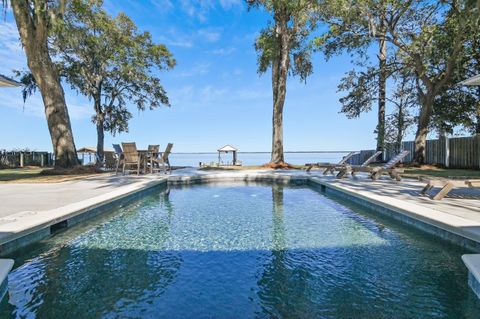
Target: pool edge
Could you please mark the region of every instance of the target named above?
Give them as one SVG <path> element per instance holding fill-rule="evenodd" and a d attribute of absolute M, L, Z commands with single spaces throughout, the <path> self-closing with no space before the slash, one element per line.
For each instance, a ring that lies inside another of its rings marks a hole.
<path fill-rule="evenodd" d="M 60 230 L 71 227 L 116 208 L 121 207 L 137 199 L 153 189 L 167 185 L 167 178 L 157 179 L 131 185 L 122 190 L 113 191 L 109 193 L 62 207 L 41 212 L 42 216 L 38 221 L 32 221 L 30 225 L 24 225 L 18 226 L 19 230 L 2 234 L 0 241 L 0 256 L 3 257 L 19 249 L 39 241 L 51 235 Z"/>
<path fill-rule="evenodd" d="M 330 181 L 307 175 L 294 175 L 270 173 L 246 173 L 244 174 L 216 174 L 172 176 L 151 180 L 134 188 L 109 197 L 110 193 L 105 195 L 106 199 L 93 203 L 79 207 L 72 205 L 77 208 L 62 213 L 60 218 L 56 217 L 34 226 L 12 234 L 8 236 L 4 235 L 0 240 L 0 256 L 4 256 L 18 249 L 38 241 L 53 234 L 52 227 L 57 225 L 60 229 L 70 227 L 118 207 L 125 205 L 137 199 L 158 187 L 176 185 L 188 185 L 229 182 L 265 182 L 300 185 L 305 185 L 316 188 L 320 188 L 322 192 L 334 194 L 352 201 L 377 213 L 391 217 L 396 220 L 474 252 L 480 252 L 480 238 L 474 238 L 457 227 L 441 223 L 437 220 L 430 219 L 415 213 L 355 192 L 335 184 Z M 480 299 L 480 263 L 477 263 L 477 272 L 472 272 L 470 267 L 461 256 L 469 270 L 469 285 Z M 6 281 L 1 280 L 0 289 Z M 63 207 L 51 211 L 58 211 L 64 209 Z M 65 227 L 61 226 L 65 221 Z"/>

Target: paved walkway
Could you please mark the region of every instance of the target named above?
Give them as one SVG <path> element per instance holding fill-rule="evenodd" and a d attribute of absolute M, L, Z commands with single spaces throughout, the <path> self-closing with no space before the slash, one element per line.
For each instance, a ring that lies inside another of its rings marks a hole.
<path fill-rule="evenodd" d="M 132 185 L 144 181 L 151 180 L 159 177 L 150 175 L 142 176 L 101 175 L 101 176 L 88 178 L 86 179 L 55 183 L 21 183 L 17 184 L 11 183 L 6 183 L 0 184 L 0 218 L 15 214 L 22 212 L 35 212 L 53 209 L 61 207 L 112 192 L 128 185 Z"/>

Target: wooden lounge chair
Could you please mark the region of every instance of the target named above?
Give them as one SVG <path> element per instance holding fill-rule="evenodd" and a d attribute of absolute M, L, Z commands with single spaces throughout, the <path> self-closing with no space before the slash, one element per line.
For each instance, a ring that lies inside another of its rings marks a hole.
<path fill-rule="evenodd" d="M 440 200 L 444 198 L 453 188 L 480 188 L 480 179 L 457 180 L 447 179 L 427 179 L 427 184 L 421 191 L 422 195 L 427 195 L 428 191 L 435 187 L 441 187 L 441 189 L 438 193 L 431 197 L 431 199 L 436 200 Z"/>
<path fill-rule="evenodd" d="M 124 175 L 126 171 L 127 171 L 136 171 L 137 175 L 139 175 L 141 168 L 142 161 L 142 157 L 138 151 L 137 150 L 135 142 L 131 142 L 133 143 L 122 143 L 123 153 L 123 162 L 122 171 Z M 137 169 L 128 169 L 126 170 L 126 168 L 132 168 L 132 167 Z"/>
<path fill-rule="evenodd" d="M 173 143 L 168 143 L 168 144 L 164 152 L 160 154 L 161 155 L 155 158 L 152 158 L 152 171 L 154 170 L 158 170 L 162 169 L 166 171 L 164 172 L 167 173 L 167 169 L 170 174 L 171 172 L 171 167 L 169 161 L 169 156 L 173 147 Z M 161 166 L 162 168 L 159 167 Z"/>
<path fill-rule="evenodd" d="M 325 168 L 323 175 L 327 175 L 329 171 L 333 175 L 336 168 L 340 169 L 347 165 L 347 161 L 355 155 L 361 153 L 359 152 L 351 152 L 345 156 L 337 163 L 309 163 L 305 164 L 307 167 L 306 171 L 309 172 L 313 167 L 324 168 Z"/>
<path fill-rule="evenodd" d="M 405 158 L 410 152 L 405 150 L 398 154 L 385 164 L 382 166 L 375 167 L 367 166 L 362 166 L 352 167 L 352 176 L 355 176 L 355 173 L 360 172 L 365 172 L 369 173 L 369 178 L 376 180 L 383 174 L 387 174 L 393 179 L 400 181 L 401 179 L 400 173 L 403 173 L 404 169 L 395 168 L 395 166 Z"/>
<path fill-rule="evenodd" d="M 339 172 L 336 176 L 336 178 L 340 178 L 339 179 L 343 177 L 350 172 L 353 176 L 355 173 L 353 169 L 355 167 L 366 167 L 377 159 L 380 154 L 382 154 L 382 151 L 378 151 L 375 153 L 370 157 L 365 160 L 360 166 L 350 165 L 345 165 Z"/>
<path fill-rule="evenodd" d="M 112 144 L 112 145 L 114 149 L 116 159 L 116 163 L 115 172 L 117 174 L 121 163 L 123 163 L 123 151 L 120 145 L 118 144 Z"/>

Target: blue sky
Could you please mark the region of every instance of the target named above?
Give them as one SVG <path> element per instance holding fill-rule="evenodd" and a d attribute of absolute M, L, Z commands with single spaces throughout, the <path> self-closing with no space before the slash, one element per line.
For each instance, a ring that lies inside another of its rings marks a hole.
<path fill-rule="evenodd" d="M 260 76 L 256 73 L 256 54 L 253 46 L 255 38 L 270 18 L 267 13 L 259 10 L 248 11 L 244 2 L 240 0 L 171 0 L 117 1 L 105 1 L 105 8 L 114 15 L 122 11 L 131 17 L 140 29 L 150 31 L 156 42 L 166 44 L 177 60 L 177 66 L 171 71 L 161 74 L 162 81 L 172 104 L 171 108 L 164 108 L 140 113 L 132 108 L 134 117 L 130 123 L 130 133 L 114 136 L 106 135 L 105 146 L 110 148 L 112 142 L 135 141 L 141 147 L 151 144 L 161 144 L 162 148 L 169 142 L 174 142 L 176 152 L 201 151 L 214 151 L 228 142 L 243 151 L 270 151 L 272 102 L 270 80 L 270 72 Z M 373 131 L 376 124 L 375 111 L 363 115 L 360 119 L 350 120 L 338 112 L 340 108 L 337 86 L 344 73 L 352 68 L 349 56 L 340 56 L 327 61 L 318 53 L 314 58 L 314 73 L 305 84 L 294 78 L 289 79 L 284 114 L 284 141 L 286 150 L 353 150 L 374 148 L 375 142 Z M 40 96 L 38 93 L 23 105 L 20 89 L 3 88 L 0 92 L 0 149 L 25 148 L 36 150 L 52 150 Z M 64 85 L 77 148 L 96 145 L 96 132 L 91 120 L 93 109 L 90 102 Z M 26 69 L 25 59 L 11 12 L 7 12 L 7 17 L 0 22 L 0 74 L 12 75 L 12 69 Z"/>

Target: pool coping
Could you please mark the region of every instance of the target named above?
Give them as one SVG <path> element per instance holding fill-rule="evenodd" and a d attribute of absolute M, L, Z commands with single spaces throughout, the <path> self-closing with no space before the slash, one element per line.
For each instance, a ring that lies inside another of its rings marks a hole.
<path fill-rule="evenodd" d="M 468 270 L 468 283 L 471 288 L 480 300 L 480 254 L 466 254 L 462 256 L 462 259 L 464 263 Z"/>
<path fill-rule="evenodd" d="M 406 224 L 475 252 L 480 252 L 480 233 L 471 231 L 467 228 L 462 228 L 468 220 L 460 217 L 451 215 L 393 198 L 389 198 L 387 203 L 384 198 L 367 191 L 354 191 L 345 186 L 330 180 L 309 175 L 268 172 L 239 172 L 227 173 L 223 172 L 214 174 L 197 174 L 164 176 L 123 186 L 111 192 L 54 209 L 29 214 L 25 212 L 7 217 L 15 220 L 10 223 L 0 225 L 0 256 L 5 255 L 42 239 L 53 234 L 57 231 L 74 225 L 96 216 L 127 204 L 159 186 L 204 184 L 206 183 L 243 182 L 270 182 L 286 184 L 302 184 L 318 188 L 326 194 L 332 194 L 343 197 L 381 214 L 386 215 Z M 474 278 L 480 284 L 480 262 L 473 263 L 474 269 L 471 261 L 473 257 L 462 258 L 469 269 L 469 277 Z M 473 259 L 480 260 L 480 254 L 469 255 L 464 256 L 478 256 Z M 0 280 L 0 285 L 4 284 L 4 280 Z"/>
<path fill-rule="evenodd" d="M 137 198 L 145 191 L 154 187 L 167 184 L 167 177 L 149 180 L 142 180 L 138 182 L 122 186 L 115 190 L 101 195 L 53 209 L 36 212 L 21 212 L 1 219 L 8 222 L 0 225 L 0 256 L 4 256 L 18 249 L 26 246 L 42 239 L 64 228 L 67 228 L 110 210 L 115 207 L 124 205 Z"/>
<path fill-rule="evenodd" d="M 11 270 L 12 269 L 14 264 L 14 260 L 12 259 L 0 259 L 0 301 L 2 300 L 6 293 L 8 289 L 8 275 Z"/>

